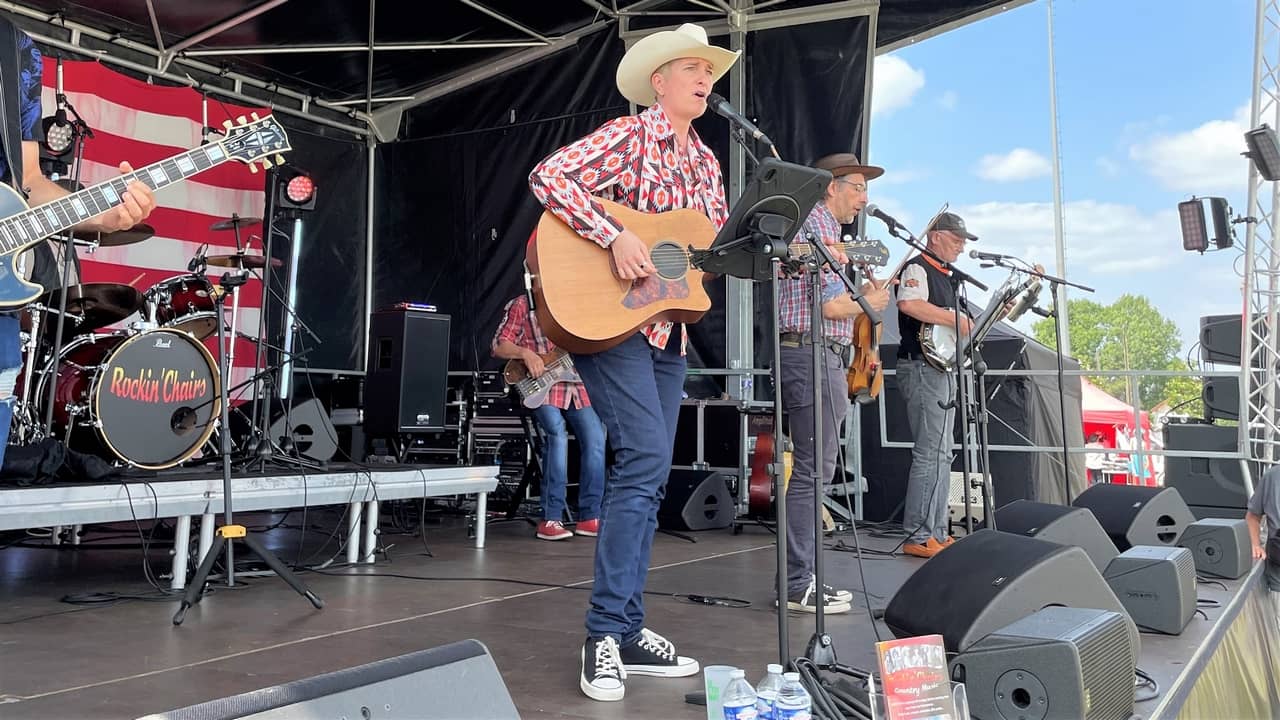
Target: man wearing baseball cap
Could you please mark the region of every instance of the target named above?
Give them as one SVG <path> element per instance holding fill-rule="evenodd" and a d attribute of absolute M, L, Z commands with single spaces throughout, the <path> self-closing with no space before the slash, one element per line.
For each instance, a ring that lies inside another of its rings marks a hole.
<path fill-rule="evenodd" d="M 907 536 L 902 550 L 907 554 L 925 558 L 932 557 L 952 543 L 948 526 L 948 503 L 955 412 L 953 407 L 944 408 L 956 395 L 956 375 L 936 369 L 925 361 L 920 342 L 921 329 L 925 324 L 955 327 L 958 319 L 961 335 L 967 335 L 972 329 L 971 319 L 959 309 L 948 267 L 963 253 L 966 242 L 978 240 L 956 213 L 944 212 L 936 217 L 927 230 L 927 248 L 943 262 L 922 254 L 908 261 L 903 270 L 897 292 L 898 319 L 901 338 L 897 355 L 897 381 L 906 402 L 909 423 L 914 442 L 904 507 L 903 526 Z"/>

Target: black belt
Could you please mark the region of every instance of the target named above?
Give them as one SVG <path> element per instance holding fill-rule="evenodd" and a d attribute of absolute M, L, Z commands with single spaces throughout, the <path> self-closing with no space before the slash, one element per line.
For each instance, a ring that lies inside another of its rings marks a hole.
<path fill-rule="evenodd" d="M 809 334 L 805 333 L 785 332 L 780 334 L 780 342 L 783 346 L 796 347 L 806 346 L 812 344 Z M 838 353 L 842 353 L 849 349 L 851 343 L 845 342 L 841 342 L 833 338 L 825 337 L 824 344 L 830 349 Z"/>
<path fill-rule="evenodd" d="M 923 361 L 927 360 L 922 353 L 910 352 L 901 352 L 897 354 L 897 358 L 901 359 Z"/>

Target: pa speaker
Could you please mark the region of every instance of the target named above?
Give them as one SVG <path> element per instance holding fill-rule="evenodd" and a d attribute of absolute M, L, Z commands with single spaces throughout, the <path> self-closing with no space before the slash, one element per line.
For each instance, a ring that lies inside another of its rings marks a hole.
<path fill-rule="evenodd" d="M 1120 552 L 1137 545 L 1175 547 L 1181 534 L 1195 519 L 1187 505 L 1177 491 L 1171 488 L 1106 484 L 1097 484 L 1088 488 L 1073 501 L 1073 506 L 1091 510 Z"/>
<path fill-rule="evenodd" d="M 1066 545 L 1074 545 L 1083 549 L 1100 572 L 1120 553 L 1091 512 L 1082 508 L 1044 503 L 1027 500 L 1017 500 L 995 510 L 996 527 L 999 531 L 1017 534 Z"/>
<path fill-rule="evenodd" d="M 327 461 L 333 458 L 338 448 L 337 434 L 329 415 L 319 399 L 311 399 L 294 406 L 276 420 L 269 429 L 269 435 L 272 441 L 283 447 L 290 443 L 300 454 L 319 461 Z"/>
<path fill-rule="evenodd" d="M 962 539 L 927 561 L 901 586 L 885 610 L 884 622 L 897 637 L 942 634 L 947 651 L 962 651 L 990 633 L 1050 605 L 1103 609 L 1125 614 L 1124 608 L 1082 548 L 993 530 L 981 530 Z M 1139 642 L 1137 629 L 1125 615 L 1134 649 Z"/>
<path fill-rule="evenodd" d="M 519 715 L 487 648 L 476 640 L 467 640 L 301 680 L 146 717 L 140 720 L 304 720 L 308 718 L 378 718 L 519 719 Z"/>
<path fill-rule="evenodd" d="M 1179 634 L 1191 620 L 1196 608 L 1195 567 L 1191 551 L 1180 547 L 1171 548 L 1144 546 L 1136 546 L 1115 557 L 1104 573 L 1106 580 L 1137 626 L 1141 628 L 1174 635 Z"/>
<path fill-rule="evenodd" d="M 365 386 L 365 430 L 371 436 L 385 437 L 406 433 L 443 430 L 445 426 L 445 411 L 450 332 L 450 316 L 410 310 L 374 312 L 370 318 L 370 347 Z"/>
<path fill-rule="evenodd" d="M 981 720 L 1046 719 L 1129 720 L 1135 707 L 1134 676 L 1137 652 L 1128 641 L 1126 618 L 1117 613 L 1103 610 L 1066 607 L 1047 607 L 995 631 L 950 661 L 952 679 L 966 684 L 970 715 Z"/>
<path fill-rule="evenodd" d="M 1204 406 L 1205 420 L 1212 422 L 1216 420 L 1228 420 L 1233 421 L 1238 419 L 1240 406 L 1239 383 L 1239 377 L 1207 377 L 1203 379 L 1201 397 Z"/>
<path fill-rule="evenodd" d="M 1240 314 L 1230 315 L 1202 316 L 1200 320 L 1200 335 L 1201 357 L 1203 361 L 1239 366 L 1242 341 L 1242 319 Z"/>
<path fill-rule="evenodd" d="M 1165 486 L 1177 489 L 1197 518 L 1213 516 L 1242 517 L 1248 501 L 1244 472 L 1240 460 L 1223 458 L 1167 457 L 1165 463 Z M 1212 425 L 1200 423 L 1166 424 L 1164 431 L 1164 447 L 1168 450 L 1180 450 L 1233 453 L 1237 450 L 1239 431 L 1237 427 Z M 1199 507 L 1223 509 L 1220 514 L 1207 509 L 1200 511 Z M 1258 472 L 1250 463 L 1251 472 Z"/>
<path fill-rule="evenodd" d="M 732 476 L 721 473 L 686 470 L 673 470 L 670 474 L 658 516 L 659 525 L 662 529 L 695 531 L 730 527 L 734 520 L 737 511 L 727 485 Z"/>
<path fill-rule="evenodd" d="M 1184 531 L 1178 545 L 1191 551 L 1196 571 L 1202 574 L 1231 579 L 1237 579 L 1248 573 L 1252 566 L 1251 544 L 1246 521 L 1241 519 L 1204 518 L 1193 523 Z"/>

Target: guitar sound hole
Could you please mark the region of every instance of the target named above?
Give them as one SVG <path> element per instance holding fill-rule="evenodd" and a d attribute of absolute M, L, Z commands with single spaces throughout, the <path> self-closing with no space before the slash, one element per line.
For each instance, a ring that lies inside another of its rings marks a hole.
<path fill-rule="evenodd" d="M 688 257 L 686 251 L 675 242 L 665 241 L 656 244 L 651 248 L 650 255 L 658 275 L 666 280 L 674 280 L 683 277 L 688 267 Z"/>

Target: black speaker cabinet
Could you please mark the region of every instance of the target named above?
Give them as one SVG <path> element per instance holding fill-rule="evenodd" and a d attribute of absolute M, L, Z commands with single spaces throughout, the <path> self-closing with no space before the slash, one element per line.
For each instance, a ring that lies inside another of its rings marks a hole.
<path fill-rule="evenodd" d="M 1231 579 L 1238 579 L 1248 573 L 1252 566 L 1252 555 L 1247 523 L 1244 519 L 1205 518 L 1192 523 L 1184 532 L 1178 544 L 1192 552 L 1196 571 L 1202 574 Z"/>
<path fill-rule="evenodd" d="M 733 477 L 723 473 L 679 469 L 671 471 L 666 488 L 666 493 L 659 508 L 658 521 L 660 528 L 671 530 L 688 530 L 692 531 L 725 528 L 732 524 L 736 515 L 734 500 L 729 490 L 729 482 Z"/>
<path fill-rule="evenodd" d="M 1121 553 L 1136 545 L 1175 547 L 1181 534 L 1195 519 L 1187 505 L 1177 490 L 1170 488 L 1108 484 L 1094 484 L 1078 496 L 1071 505 L 1091 510 Z"/>
<path fill-rule="evenodd" d="M 1249 497 L 1240 460 L 1232 459 L 1183 457 L 1167 457 L 1165 485 L 1177 490 L 1197 518 L 1216 516 L 1242 518 Z M 1211 425 L 1199 423 L 1167 424 L 1164 430 L 1164 445 L 1167 450 L 1202 451 L 1231 453 L 1237 450 L 1239 429 L 1235 427 Z M 1255 467 L 1251 464 L 1251 472 L 1258 473 Z M 1217 513 L 1210 508 L 1218 508 Z"/>
<path fill-rule="evenodd" d="M 289 441 L 298 453 L 319 461 L 327 461 L 333 458 L 338 449 L 338 435 L 329 415 L 321 401 L 313 398 L 295 405 L 275 420 L 269 428 L 270 437 L 273 442 L 283 447 L 285 438 Z"/>
<path fill-rule="evenodd" d="M 885 610 L 884 622 L 898 638 L 930 634 L 941 634 L 948 652 L 964 651 L 980 639 L 1002 627 L 1050 605 L 1111 610 L 1125 615 L 1133 648 L 1139 647 L 1138 631 L 1092 561 L 1081 548 L 994 530 L 981 530 L 962 539 L 926 562 L 901 586 Z"/>
<path fill-rule="evenodd" d="M 371 436 L 384 437 L 405 433 L 443 430 L 445 425 L 445 407 L 450 335 L 450 316 L 411 310 L 393 310 L 372 313 L 370 320 L 370 348 L 364 397 L 366 433 Z"/>
<path fill-rule="evenodd" d="M 1207 377 L 1203 379 L 1201 398 L 1204 405 L 1205 419 L 1210 422 L 1217 420 L 1238 420 L 1240 399 L 1238 377 Z"/>
<path fill-rule="evenodd" d="M 1092 513 L 1085 509 L 1025 500 L 1018 500 L 996 509 L 996 529 L 1065 545 L 1074 545 L 1083 549 L 1100 572 L 1120 553 Z"/>
<path fill-rule="evenodd" d="M 995 631 L 953 659 L 950 665 L 953 680 L 965 682 L 971 717 L 981 720 L 1129 720 L 1135 707 L 1134 678 L 1137 650 L 1127 642 L 1126 618 L 1112 611 L 1067 607 L 1047 607 Z"/>
<path fill-rule="evenodd" d="M 1191 551 L 1180 547 L 1135 546 L 1117 556 L 1103 574 L 1116 596 L 1129 612 L 1130 617 L 1140 628 L 1173 635 L 1181 634 L 1195 612 L 1197 603 L 1194 560 Z"/>
<path fill-rule="evenodd" d="M 516 719 L 520 717 L 498 670 L 486 647 L 476 640 L 467 640 L 392 658 L 150 716 L 141 720 L 280 720 L 284 718 L 407 718 L 465 720 Z"/>
<path fill-rule="evenodd" d="M 1234 365 L 1239 365 L 1242 340 L 1242 316 L 1238 314 L 1232 315 L 1201 316 L 1199 334 L 1202 361 Z"/>

